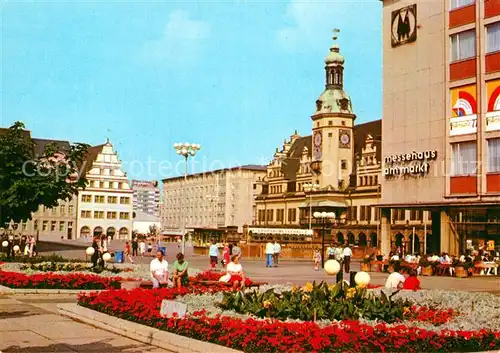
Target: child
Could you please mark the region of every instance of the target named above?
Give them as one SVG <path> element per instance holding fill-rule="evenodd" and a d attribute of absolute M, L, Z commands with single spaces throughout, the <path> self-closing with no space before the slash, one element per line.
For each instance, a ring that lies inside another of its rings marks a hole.
<path fill-rule="evenodd" d="M 416 291 L 421 289 L 420 286 L 420 282 L 417 277 L 417 271 L 415 270 L 411 270 L 409 274 L 409 277 L 404 281 L 403 285 L 403 289 L 406 290 L 411 290 Z"/>
<path fill-rule="evenodd" d="M 315 249 L 314 252 L 313 259 L 315 267 L 313 268 L 317 271 L 319 270 L 319 266 L 321 262 L 321 255 L 318 249 Z"/>

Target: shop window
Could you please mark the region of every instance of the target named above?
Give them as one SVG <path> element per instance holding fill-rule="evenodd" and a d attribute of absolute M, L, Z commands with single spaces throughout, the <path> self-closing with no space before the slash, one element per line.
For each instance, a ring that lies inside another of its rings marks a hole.
<path fill-rule="evenodd" d="M 475 3 L 475 0 L 451 0 L 450 6 L 450 10 L 453 10 L 458 8 L 467 6 Z"/>
<path fill-rule="evenodd" d="M 489 53 L 500 51 L 500 22 L 496 22 L 487 26 L 486 27 L 487 35 L 486 52 Z"/>
<path fill-rule="evenodd" d="M 476 142 L 464 142 L 452 144 L 452 150 L 451 173 L 452 176 L 473 175 L 476 173 L 477 158 L 476 147 Z"/>
<path fill-rule="evenodd" d="M 489 139 L 488 142 L 488 172 L 500 172 L 500 138 L 495 138 L 497 139 Z"/>
<path fill-rule="evenodd" d="M 451 36 L 451 61 L 453 62 L 475 57 L 476 53 L 476 37 L 475 30 L 469 30 L 467 31 L 461 32 Z"/>

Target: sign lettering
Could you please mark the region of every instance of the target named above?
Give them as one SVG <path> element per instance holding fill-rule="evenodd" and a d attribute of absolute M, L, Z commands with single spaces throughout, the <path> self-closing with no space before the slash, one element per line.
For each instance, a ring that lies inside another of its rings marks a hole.
<path fill-rule="evenodd" d="M 385 157 L 385 163 L 384 174 L 386 178 L 391 177 L 410 175 L 414 175 L 415 176 L 428 174 L 430 167 L 429 161 L 437 159 L 437 150 L 427 150 L 429 151 L 418 152 L 414 151 L 411 153 L 390 155 Z"/>

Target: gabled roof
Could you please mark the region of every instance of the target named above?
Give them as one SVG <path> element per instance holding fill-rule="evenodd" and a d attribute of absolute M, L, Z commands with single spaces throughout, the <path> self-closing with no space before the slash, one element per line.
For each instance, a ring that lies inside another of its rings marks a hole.
<path fill-rule="evenodd" d="M 381 156 L 382 124 L 382 120 L 380 119 L 357 125 L 354 126 L 354 164 L 355 166 L 356 156 L 361 156 L 362 150 L 365 146 L 365 141 L 369 133 L 372 136 L 375 143 L 376 149 L 376 157 L 379 162 L 381 160 Z"/>
<path fill-rule="evenodd" d="M 45 150 L 46 146 L 50 144 L 55 144 L 58 152 L 68 152 L 70 149 L 70 145 L 69 141 L 56 140 L 42 139 L 34 138 L 32 139 L 33 147 L 33 154 L 34 158 L 37 158 L 43 155 Z"/>
<path fill-rule="evenodd" d="M 312 137 L 310 134 L 309 136 L 301 137 L 295 140 L 287 153 L 287 157 L 282 161 L 282 165 L 281 169 L 283 173 L 286 180 L 296 180 L 296 176 L 300 166 L 300 161 L 303 154 L 304 148 L 307 148 L 309 157 L 313 156 L 312 155 Z"/>
<path fill-rule="evenodd" d="M 95 161 L 97 157 L 102 151 L 102 150 L 105 145 L 106 144 L 102 144 L 100 145 L 88 147 L 86 155 L 84 162 L 85 164 L 81 175 L 86 175 L 92 168 Z"/>

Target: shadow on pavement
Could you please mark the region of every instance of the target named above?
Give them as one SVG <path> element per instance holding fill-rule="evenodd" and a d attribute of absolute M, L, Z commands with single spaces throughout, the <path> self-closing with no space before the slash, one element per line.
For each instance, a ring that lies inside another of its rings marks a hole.
<path fill-rule="evenodd" d="M 27 317 L 31 316 L 40 315 L 40 313 L 35 313 L 31 311 L 14 311 L 12 312 L 0 312 L 0 319 L 11 319 L 16 318 Z"/>
<path fill-rule="evenodd" d="M 8 347 L 2 350 L 3 353 L 9 353 L 13 352 L 20 353 L 52 353 L 61 352 L 98 353 L 98 352 L 105 353 L 117 352 L 130 353 L 153 352 L 162 352 L 161 348 L 153 347 L 149 347 L 145 348 L 144 344 L 139 343 L 135 345 L 114 346 L 103 341 L 96 341 L 81 345 L 74 345 L 67 343 L 61 343 L 44 346 L 25 347 L 13 346 Z"/>

